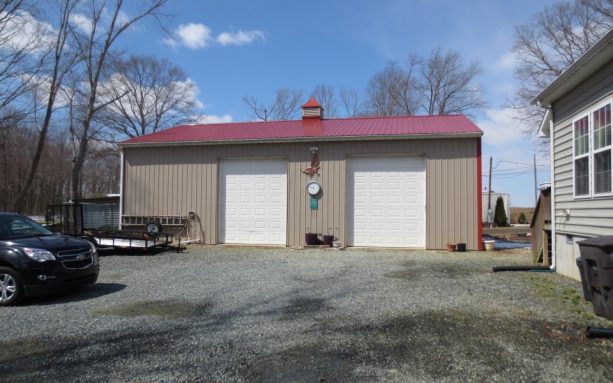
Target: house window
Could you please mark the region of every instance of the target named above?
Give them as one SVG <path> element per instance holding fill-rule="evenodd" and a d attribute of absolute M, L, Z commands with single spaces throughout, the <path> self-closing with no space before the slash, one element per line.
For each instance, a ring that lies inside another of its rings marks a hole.
<path fill-rule="evenodd" d="M 591 110 L 589 114 L 583 116 L 573 122 L 573 149 L 574 193 L 575 197 L 585 197 L 605 195 L 609 195 L 613 192 L 612 175 L 612 153 L 613 149 L 611 133 L 611 102 Z"/>
<path fill-rule="evenodd" d="M 594 194 L 610 193 L 612 191 L 611 186 L 611 104 L 607 104 L 592 113 L 593 125 L 593 141 L 594 163 Z"/>
<path fill-rule="evenodd" d="M 573 125 L 574 135 L 574 174 L 575 196 L 585 196 L 589 195 L 589 116 L 584 117 L 575 121 Z"/>

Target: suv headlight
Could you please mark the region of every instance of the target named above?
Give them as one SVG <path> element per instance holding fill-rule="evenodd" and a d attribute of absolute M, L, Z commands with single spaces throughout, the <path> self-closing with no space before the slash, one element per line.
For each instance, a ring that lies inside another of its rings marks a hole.
<path fill-rule="evenodd" d="M 91 242 L 89 242 L 91 253 L 93 258 L 94 264 L 97 263 L 97 249 L 95 245 Z"/>
<path fill-rule="evenodd" d="M 23 248 L 23 252 L 29 257 L 34 260 L 40 262 L 50 261 L 54 261 L 56 259 L 54 255 L 50 252 L 47 250 L 36 248 Z"/>

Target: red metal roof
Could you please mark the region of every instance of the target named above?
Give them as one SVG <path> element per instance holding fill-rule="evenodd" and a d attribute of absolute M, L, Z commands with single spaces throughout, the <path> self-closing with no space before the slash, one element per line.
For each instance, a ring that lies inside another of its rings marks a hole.
<path fill-rule="evenodd" d="M 321 106 L 314 97 L 312 97 L 301 107 L 304 108 L 308 108 L 321 107 Z"/>
<path fill-rule="evenodd" d="M 445 115 L 443 116 L 410 116 L 388 117 L 369 117 L 330 119 L 321 120 L 317 119 L 259 122 L 246 122 L 196 125 L 184 125 L 129 139 L 121 143 L 127 144 L 196 142 L 211 143 L 224 143 L 256 141 L 295 140 L 310 140 L 343 139 L 377 137 L 396 136 L 429 135 L 459 135 L 474 134 L 481 135 L 482 131 L 464 115 Z"/>

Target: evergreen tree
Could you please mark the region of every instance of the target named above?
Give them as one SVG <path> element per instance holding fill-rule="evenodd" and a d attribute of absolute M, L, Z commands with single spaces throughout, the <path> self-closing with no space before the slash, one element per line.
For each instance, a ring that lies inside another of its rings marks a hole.
<path fill-rule="evenodd" d="M 503 197 L 498 197 L 495 208 L 494 222 L 495 222 L 497 226 L 507 226 L 507 218 L 505 210 L 504 202 L 502 198 Z"/>

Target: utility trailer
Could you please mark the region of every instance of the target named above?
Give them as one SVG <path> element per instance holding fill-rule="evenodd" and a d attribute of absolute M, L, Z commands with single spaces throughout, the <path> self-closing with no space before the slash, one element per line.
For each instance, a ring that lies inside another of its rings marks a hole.
<path fill-rule="evenodd" d="M 68 202 L 70 203 L 47 205 L 46 227 L 55 232 L 87 239 L 101 249 L 140 249 L 145 251 L 160 247 L 166 247 L 172 243 L 173 234 L 161 232 L 161 225 L 155 222 L 151 222 L 146 225 L 147 231 L 127 231 L 117 230 L 116 226 L 108 226 L 108 222 L 100 215 L 84 214 L 84 209 L 90 208 L 91 202 Z M 99 202 L 107 206 L 112 202 Z"/>
<path fill-rule="evenodd" d="M 100 249 L 110 248 L 133 249 L 139 249 L 148 250 L 157 247 L 166 247 L 172 243 L 172 234 L 168 233 L 153 233 L 124 231 L 108 232 L 90 231 L 84 231 L 83 236 L 89 239 Z"/>

